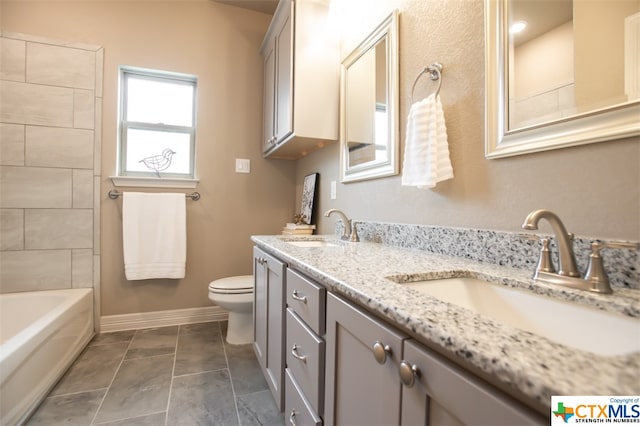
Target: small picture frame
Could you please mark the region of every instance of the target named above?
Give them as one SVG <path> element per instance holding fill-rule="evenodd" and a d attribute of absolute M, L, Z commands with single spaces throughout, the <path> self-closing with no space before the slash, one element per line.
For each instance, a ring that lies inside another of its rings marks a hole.
<path fill-rule="evenodd" d="M 304 221 L 308 224 L 312 224 L 313 216 L 313 208 L 316 196 L 316 187 L 317 179 L 319 175 L 318 173 L 313 173 L 304 177 L 301 208 L 301 212 L 304 216 Z"/>

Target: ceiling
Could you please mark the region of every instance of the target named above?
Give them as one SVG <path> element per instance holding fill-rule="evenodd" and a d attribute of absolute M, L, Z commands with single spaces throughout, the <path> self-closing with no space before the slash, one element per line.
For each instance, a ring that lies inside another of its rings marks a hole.
<path fill-rule="evenodd" d="M 219 3 L 225 4 L 242 8 L 252 10 L 263 13 L 273 15 L 278 4 L 278 0 L 213 0 Z"/>
<path fill-rule="evenodd" d="M 527 29 L 521 33 L 515 35 L 514 40 L 516 46 L 532 39 L 571 20 L 573 16 L 573 4 L 572 0 L 556 0 L 552 1 L 530 0 L 511 0 L 510 5 L 510 21 L 515 22 L 522 19 L 528 23 Z"/>

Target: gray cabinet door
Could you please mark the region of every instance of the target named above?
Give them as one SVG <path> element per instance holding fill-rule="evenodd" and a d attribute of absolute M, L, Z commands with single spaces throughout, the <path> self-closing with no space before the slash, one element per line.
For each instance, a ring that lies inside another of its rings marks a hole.
<path fill-rule="evenodd" d="M 265 153 L 275 144 L 274 140 L 275 132 L 274 128 L 275 106 L 275 44 L 271 39 L 265 46 L 265 50 L 262 52 L 264 60 L 264 72 L 263 95 L 263 129 L 262 152 Z"/>
<path fill-rule="evenodd" d="M 325 412 L 324 421 L 326 425 L 363 425 L 370 426 L 377 425 L 386 426 L 400 424 L 401 385 L 398 374 L 398 366 L 402 357 L 402 342 L 406 337 L 352 304 L 341 299 L 332 294 L 327 294 L 327 310 L 326 341 Z M 381 364 L 375 359 L 373 346 L 377 344 L 379 349 L 388 346 L 386 351 L 376 351 L 386 358 Z"/>
<path fill-rule="evenodd" d="M 284 319 L 285 305 L 285 275 L 286 265 L 282 262 L 254 246 L 254 277 L 255 281 L 254 296 L 254 350 L 279 410 L 282 411 L 284 407 L 284 365 L 285 323 Z"/>
<path fill-rule="evenodd" d="M 292 3 L 289 8 L 282 8 L 283 14 L 273 19 L 277 20 L 276 29 L 276 67 L 275 108 L 275 116 L 274 129 L 278 144 L 282 143 L 287 137 L 293 133 L 293 21 L 293 13 L 294 7 Z"/>
<path fill-rule="evenodd" d="M 498 426 L 548 424 L 549 419 L 545 419 L 481 380 L 428 350 L 415 341 L 407 340 L 404 346 L 404 361 L 400 369 L 407 373 L 407 368 L 415 370 L 413 381 L 405 379 L 402 389 L 402 425 L 485 425 Z"/>

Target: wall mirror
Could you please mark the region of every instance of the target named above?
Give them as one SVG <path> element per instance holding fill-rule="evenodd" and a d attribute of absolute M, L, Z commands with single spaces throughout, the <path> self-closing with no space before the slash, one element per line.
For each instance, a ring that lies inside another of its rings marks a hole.
<path fill-rule="evenodd" d="M 636 0 L 556 0 L 552 2 L 533 0 L 485 0 L 486 72 L 485 153 L 487 158 L 496 158 L 623 138 L 640 135 L 640 19 L 640 2 Z M 516 23 L 526 28 L 518 33 L 514 32 Z"/>
<path fill-rule="evenodd" d="M 381 23 L 343 60 L 341 67 L 340 100 L 341 104 L 340 131 L 340 148 L 341 178 L 342 182 L 349 182 L 395 175 L 398 174 L 399 133 L 398 116 L 398 12 L 394 11 Z"/>

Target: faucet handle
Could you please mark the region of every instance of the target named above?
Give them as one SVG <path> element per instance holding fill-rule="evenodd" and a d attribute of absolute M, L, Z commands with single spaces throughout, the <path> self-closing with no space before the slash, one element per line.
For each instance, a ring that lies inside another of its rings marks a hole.
<path fill-rule="evenodd" d="M 533 278 L 537 279 L 539 273 L 542 272 L 555 273 L 556 271 L 552 261 L 551 254 L 551 250 L 549 249 L 550 239 L 539 235 L 522 233 L 517 235 L 521 238 L 534 241 L 540 241 L 542 245 L 541 247 L 537 264 L 534 274 Z"/>
<path fill-rule="evenodd" d="M 589 257 L 589 264 L 585 276 L 585 280 L 589 282 L 592 286 L 591 290 L 596 292 L 608 294 L 613 292 L 610 285 L 608 276 L 604 268 L 602 257 L 600 255 L 600 250 L 607 248 L 628 249 L 635 250 L 639 248 L 639 244 L 621 241 L 611 241 L 607 242 L 597 241 L 593 241 L 591 244 L 592 251 Z"/>
<path fill-rule="evenodd" d="M 360 240 L 357 231 L 357 223 L 359 222 L 352 221 L 351 228 L 351 234 L 349 240 L 351 242 L 359 242 Z"/>
<path fill-rule="evenodd" d="M 556 271 L 551 258 L 551 252 L 549 248 L 550 240 L 547 238 L 541 238 L 540 240 L 542 244 L 541 248 L 538 262 L 534 276 L 535 279 L 539 272 L 547 272 L 552 273 L 556 272 Z"/>

